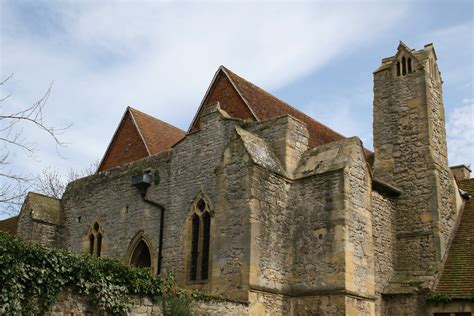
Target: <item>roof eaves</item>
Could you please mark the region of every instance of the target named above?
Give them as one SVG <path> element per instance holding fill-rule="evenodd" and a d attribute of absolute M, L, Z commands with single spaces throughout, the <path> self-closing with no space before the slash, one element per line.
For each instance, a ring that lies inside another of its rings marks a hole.
<path fill-rule="evenodd" d="M 220 66 L 217 71 L 216 71 L 210 84 L 209 85 L 197 111 L 196 112 L 194 117 L 186 133 L 190 133 L 192 128 L 194 125 L 203 106 L 206 99 L 210 93 L 213 86 L 218 77 L 219 73 L 221 70 Z"/>

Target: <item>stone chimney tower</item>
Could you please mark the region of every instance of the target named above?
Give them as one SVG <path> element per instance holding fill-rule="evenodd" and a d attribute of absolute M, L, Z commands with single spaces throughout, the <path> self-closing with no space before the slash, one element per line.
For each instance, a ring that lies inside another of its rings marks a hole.
<path fill-rule="evenodd" d="M 382 64 L 374 73 L 374 104 L 373 121 L 375 158 L 374 163 L 374 177 L 398 187 L 403 193 L 395 200 L 397 252 L 394 259 L 396 272 L 393 282 L 393 291 L 398 292 L 401 286 L 406 291 L 432 286 L 432 278 L 442 259 L 445 254 L 456 218 L 454 178 L 448 166 L 444 110 L 442 98 L 442 79 L 436 62 L 437 58 L 432 44 L 425 45 L 422 50 L 416 51 L 400 42 L 396 55 L 382 60 Z"/>

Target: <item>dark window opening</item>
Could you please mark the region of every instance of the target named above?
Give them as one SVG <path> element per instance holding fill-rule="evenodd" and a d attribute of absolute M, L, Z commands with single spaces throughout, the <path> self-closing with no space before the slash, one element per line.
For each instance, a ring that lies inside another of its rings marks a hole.
<path fill-rule="evenodd" d="M 92 255 L 93 255 L 94 251 L 94 235 L 91 234 L 89 237 L 89 254 Z"/>
<path fill-rule="evenodd" d="M 412 62 L 411 58 L 408 58 L 408 73 L 411 73 L 412 71 L 412 63 L 410 62 Z"/>
<path fill-rule="evenodd" d="M 96 221 L 90 228 L 87 237 L 89 240 L 89 244 L 88 253 L 91 255 L 96 255 L 94 256 L 100 257 L 102 254 L 103 243 L 103 239 L 102 230 L 100 226 Z M 77 221 L 81 221 L 81 217 L 79 217 Z"/>
<path fill-rule="evenodd" d="M 197 208 L 202 212 L 204 211 L 206 207 L 206 204 L 201 198 L 197 204 Z"/>
<path fill-rule="evenodd" d="M 99 257 L 101 256 L 102 240 L 102 235 L 99 233 L 97 236 L 97 250 L 96 254 L 98 258 Z"/>
<path fill-rule="evenodd" d="M 191 260 L 191 268 L 190 279 L 192 280 L 196 280 L 197 278 L 198 258 L 199 252 L 198 254 L 199 238 L 199 231 L 200 221 L 199 217 L 196 213 L 192 219 L 192 239 Z"/>
<path fill-rule="evenodd" d="M 397 65 L 397 76 L 400 76 L 401 74 L 400 63 L 398 60 Z"/>
<path fill-rule="evenodd" d="M 406 61 L 405 57 L 402 57 L 402 75 L 406 75 Z"/>
<path fill-rule="evenodd" d="M 140 241 L 135 248 L 131 260 L 131 265 L 140 268 L 150 268 L 151 266 L 151 257 L 149 249 L 146 243 L 142 240 L 140 240 Z"/>
<path fill-rule="evenodd" d="M 206 280 L 208 279 L 209 271 L 209 258 L 210 236 L 210 224 L 211 220 L 210 216 L 208 212 L 206 212 L 203 216 L 203 234 L 202 261 L 201 278 L 202 280 Z"/>
<path fill-rule="evenodd" d="M 471 312 L 457 312 L 456 311 L 455 316 L 472 316 Z"/>

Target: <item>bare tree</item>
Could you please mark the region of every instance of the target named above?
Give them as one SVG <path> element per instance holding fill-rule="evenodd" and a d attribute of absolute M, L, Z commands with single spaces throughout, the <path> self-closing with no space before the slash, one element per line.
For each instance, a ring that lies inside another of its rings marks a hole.
<path fill-rule="evenodd" d="M 93 162 L 87 166 L 83 168 L 78 170 L 70 168 L 66 174 L 62 174 L 57 168 L 53 167 L 48 167 L 41 170 L 41 171 L 33 183 L 31 188 L 36 192 L 44 194 L 53 197 L 60 198 L 64 192 L 69 182 L 71 182 L 77 179 L 91 175 L 96 173 L 99 163 L 98 159 Z"/>
<path fill-rule="evenodd" d="M 31 186 L 31 181 L 33 177 L 19 173 L 15 169 L 11 164 L 10 155 L 15 150 L 21 152 L 28 157 L 35 160 L 38 149 L 37 144 L 34 140 L 28 139 L 23 133 L 24 128 L 30 126 L 35 128 L 39 131 L 47 134 L 57 146 L 64 146 L 64 143 L 58 138 L 69 126 L 58 128 L 51 125 L 46 122 L 44 116 L 44 109 L 51 92 L 52 82 L 44 95 L 30 106 L 26 106 L 19 110 L 8 110 L 6 105 L 10 95 L 0 98 L 0 177 L 1 181 L 0 188 L 0 213 L 6 213 L 11 214 L 17 212 L 19 207 L 23 201 L 26 192 Z M 13 73 L 0 83 L 1 88 L 13 77 Z"/>
<path fill-rule="evenodd" d="M 62 195 L 65 189 L 67 184 L 65 180 L 63 175 L 59 171 L 59 170 L 53 167 L 48 167 L 43 169 L 42 169 L 38 176 L 35 180 L 33 185 L 31 188 L 33 191 L 57 198 L 61 198 Z"/>

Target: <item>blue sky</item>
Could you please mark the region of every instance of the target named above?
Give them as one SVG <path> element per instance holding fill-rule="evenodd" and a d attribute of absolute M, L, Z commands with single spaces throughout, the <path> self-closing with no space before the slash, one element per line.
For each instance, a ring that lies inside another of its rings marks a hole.
<path fill-rule="evenodd" d="M 25 126 L 24 136 L 36 140 L 40 146 L 37 160 L 32 160 L 20 152 L 12 152 L 12 167 L 31 175 L 44 167 L 53 165 L 62 170 L 82 167 L 102 156 L 127 105 L 132 106 L 186 130 L 218 66 L 223 65 L 336 130 L 347 136 L 359 136 L 368 148 L 372 148 L 372 71 L 377 68 L 382 58 L 394 55 L 400 39 L 413 48 L 420 49 L 427 43 L 434 42 L 443 79 L 450 164 L 474 163 L 473 93 L 474 81 L 473 40 L 474 36 L 473 1 L 372 1 L 230 2 L 80 1 L 16 1 L 0 0 L 0 74 L 2 78 L 14 72 L 14 76 L 0 91 L 2 95 L 13 94 L 3 109 L 15 109 L 34 102 L 54 82 L 46 113 L 50 123 L 57 126 L 72 125 L 61 138 L 69 144 L 58 155 L 55 145 L 47 136 Z"/>

